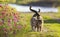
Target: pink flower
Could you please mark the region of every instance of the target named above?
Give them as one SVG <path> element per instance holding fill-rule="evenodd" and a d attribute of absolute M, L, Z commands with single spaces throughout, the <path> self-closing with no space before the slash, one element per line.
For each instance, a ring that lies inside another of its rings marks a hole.
<path fill-rule="evenodd" d="M 8 26 L 11 26 L 11 23 L 8 23 Z"/>
<path fill-rule="evenodd" d="M 17 15 L 19 14 L 14 13 L 14 18 L 17 18 Z"/>
<path fill-rule="evenodd" d="M 1 7 L 2 7 L 1 3 L 0 6 Z"/>
<path fill-rule="evenodd" d="M 17 28 L 20 29 L 23 27 L 19 25 L 18 24 Z"/>
<path fill-rule="evenodd" d="M 3 17 L 1 16 L 0 16 L 1 19 Z"/>
<path fill-rule="evenodd" d="M 14 29 L 10 28 L 10 32 L 11 31 Z"/>
<path fill-rule="evenodd" d="M 17 18 L 14 18 L 14 22 L 17 22 L 18 21 Z"/>
<path fill-rule="evenodd" d="M 8 23 L 9 23 L 13 20 L 10 19 L 8 19 Z"/>
<path fill-rule="evenodd" d="M 2 23 L 4 24 L 4 19 L 2 19 Z"/>
<path fill-rule="evenodd" d="M 3 10 L 2 15 L 5 15 L 5 12 Z"/>
<path fill-rule="evenodd" d="M 16 14 L 15 16 L 14 14 L 14 18 L 17 18 Z"/>
<path fill-rule="evenodd" d="M 14 23 L 14 26 L 16 26 L 16 23 Z"/>
<path fill-rule="evenodd" d="M 2 29 L 7 32 L 7 29 L 5 28 Z"/>
<path fill-rule="evenodd" d="M 2 26 L 2 24 L 4 23 L 0 22 L 0 26 Z"/>

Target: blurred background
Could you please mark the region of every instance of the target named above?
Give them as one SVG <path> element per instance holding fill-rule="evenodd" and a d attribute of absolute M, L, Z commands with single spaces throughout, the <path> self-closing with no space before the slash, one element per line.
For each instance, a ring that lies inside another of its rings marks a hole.
<path fill-rule="evenodd" d="M 60 0 L 0 0 L 0 37 L 60 37 Z M 44 22 L 43 27 L 43 32 L 36 32 L 32 31 L 30 22 L 31 18 L 34 14 L 34 13 L 29 10 L 30 5 L 31 6 L 33 7 L 31 8 L 37 11 L 39 10 L 37 9 L 41 9 L 41 10 L 39 14 L 43 17 Z"/>
<path fill-rule="evenodd" d="M 32 8 L 38 11 L 37 9 L 39 9 L 37 8 L 41 9 L 41 12 L 58 12 L 58 11 L 57 7 L 60 6 L 60 0 L 0 0 L 0 3 L 8 4 L 8 2 L 10 6 L 15 7 L 18 11 L 25 12 L 30 12 L 29 7 L 30 5 L 34 7 Z"/>

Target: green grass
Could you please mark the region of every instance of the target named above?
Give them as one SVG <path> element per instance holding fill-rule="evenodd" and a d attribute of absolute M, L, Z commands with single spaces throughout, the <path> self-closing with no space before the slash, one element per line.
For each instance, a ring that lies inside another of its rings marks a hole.
<path fill-rule="evenodd" d="M 30 20 L 34 13 L 20 13 L 20 24 L 23 25 L 23 29 L 20 30 L 21 31 L 16 34 L 13 37 L 60 37 L 60 11 L 58 11 L 58 13 L 53 13 L 51 12 L 51 13 L 40 13 L 44 20 L 44 24 L 43 24 L 43 32 L 35 32 L 31 30 L 31 26 L 30 26 Z M 60 10 L 60 7 L 57 8 Z M 12 36 L 11 37 L 12 37 Z"/>
<path fill-rule="evenodd" d="M 40 0 L 16 0 L 16 4 L 27 4 L 31 2 L 36 2 Z"/>
<path fill-rule="evenodd" d="M 30 21 L 30 20 L 34 13 L 20 13 L 21 20 L 20 18 L 21 22 L 21 24 L 24 26 L 26 26 L 19 32 L 18 33 L 16 36 L 17 37 L 60 37 L 60 21 L 57 20 L 60 18 L 60 14 L 58 13 L 40 13 L 44 20 L 44 30 L 41 34 L 41 32 L 34 32 L 31 30 Z"/>

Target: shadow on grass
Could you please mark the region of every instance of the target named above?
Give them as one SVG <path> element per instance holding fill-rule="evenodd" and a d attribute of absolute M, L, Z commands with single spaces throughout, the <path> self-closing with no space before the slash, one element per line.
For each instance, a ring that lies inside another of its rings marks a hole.
<path fill-rule="evenodd" d="M 60 19 L 47 19 L 49 20 L 44 20 L 44 23 L 59 23 L 60 25 Z"/>

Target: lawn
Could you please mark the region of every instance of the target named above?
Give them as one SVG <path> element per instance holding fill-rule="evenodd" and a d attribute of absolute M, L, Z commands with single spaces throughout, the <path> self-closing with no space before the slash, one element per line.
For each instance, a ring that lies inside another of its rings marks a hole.
<path fill-rule="evenodd" d="M 20 17 L 21 24 L 25 26 L 21 31 L 22 32 L 20 32 L 15 36 L 18 37 L 60 37 L 60 18 L 59 20 L 60 16 L 59 13 L 40 13 L 44 20 L 44 26 L 42 34 L 41 32 L 34 32 L 31 30 L 30 21 L 30 20 L 34 13 L 20 13 L 20 15 L 21 19 Z"/>

